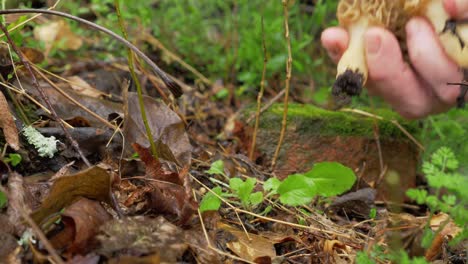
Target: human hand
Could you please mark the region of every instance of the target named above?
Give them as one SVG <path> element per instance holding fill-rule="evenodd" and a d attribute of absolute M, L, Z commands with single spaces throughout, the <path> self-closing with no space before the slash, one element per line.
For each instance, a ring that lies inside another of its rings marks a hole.
<path fill-rule="evenodd" d="M 390 31 L 376 27 L 368 29 L 365 35 L 366 56 L 369 73 L 367 87 L 369 94 L 380 96 L 405 118 L 414 119 L 437 113 L 444 112 L 455 105 L 460 92 L 460 86 L 446 84 L 450 82 L 461 82 L 463 78 L 463 73 L 456 64 L 447 57 L 436 33 L 429 22 L 422 18 L 414 17 L 407 23 L 406 28 L 408 53 L 411 65 L 404 61 L 397 39 Z M 332 59 L 337 62 L 348 46 L 348 34 L 344 28 L 334 27 L 325 30 L 322 34 L 321 41 Z M 448 14 L 457 19 L 468 18 L 468 0 L 444 0 L 444 5 Z"/>

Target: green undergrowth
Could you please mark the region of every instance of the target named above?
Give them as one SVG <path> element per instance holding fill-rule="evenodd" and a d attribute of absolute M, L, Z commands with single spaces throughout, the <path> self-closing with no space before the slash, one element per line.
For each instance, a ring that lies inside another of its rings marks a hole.
<path fill-rule="evenodd" d="M 378 120 L 358 114 L 349 112 L 331 111 L 316 107 L 312 105 L 294 104 L 289 104 L 288 113 L 288 124 L 293 127 L 298 133 L 303 132 L 309 135 L 314 134 L 325 136 L 355 136 L 374 137 L 374 122 L 377 122 L 380 138 L 399 138 L 406 137 L 400 128 L 390 121 L 395 120 L 407 130 L 413 137 L 418 137 L 420 131 L 418 122 L 410 121 L 402 119 L 398 114 L 386 109 L 379 109 L 375 111 L 366 108 L 362 110 L 383 117 L 383 120 Z M 260 129 L 274 129 L 280 126 L 284 108 L 282 104 L 275 104 L 262 114 L 260 120 Z M 253 112 L 255 108 L 248 108 L 245 112 L 246 116 L 250 116 Z"/>

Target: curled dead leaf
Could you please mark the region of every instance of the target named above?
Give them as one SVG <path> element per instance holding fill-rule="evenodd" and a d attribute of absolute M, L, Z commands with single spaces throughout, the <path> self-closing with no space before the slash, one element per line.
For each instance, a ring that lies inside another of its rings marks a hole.
<path fill-rule="evenodd" d="M 80 199 L 65 209 L 62 215 L 62 220 L 65 227 L 57 233 L 50 240 L 56 248 L 61 248 L 66 249 L 67 252 L 73 254 L 86 254 L 91 248 L 93 238 L 98 232 L 101 225 L 112 219 L 111 217 L 99 202 L 84 198 L 80 198 Z M 57 239 L 63 234 L 68 238 L 69 234 L 72 236 L 68 239 L 61 240 Z"/>
<path fill-rule="evenodd" d="M 111 192 L 112 176 L 107 167 L 97 165 L 72 175 L 64 176 L 55 180 L 48 195 L 43 202 L 39 209 L 38 209 L 31 214 L 32 219 L 39 224 L 43 223 L 43 221 L 59 212 L 61 209 L 66 207 L 78 199 L 84 197 L 111 204 Z"/>

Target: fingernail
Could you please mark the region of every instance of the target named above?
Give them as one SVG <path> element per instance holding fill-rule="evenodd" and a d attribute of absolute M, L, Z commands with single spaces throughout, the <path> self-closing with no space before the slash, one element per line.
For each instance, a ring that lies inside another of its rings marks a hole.
<path fill-rule="evenodd" d="M 409 21 L 407 25 L 407 37 L 410 38 L 414 35 L 418 34 L 421 28 L 421 24 L 419 20 L 420 19 L 413 19 Z"/>
<path fill-rule="evenodd" d="M 368 34 L 366 37 L 366 50 L 367 54 L 376 54 L 379 52 L 381 45 L 381 41 L 382 43 L 381 37 L 377 34 Z"/>

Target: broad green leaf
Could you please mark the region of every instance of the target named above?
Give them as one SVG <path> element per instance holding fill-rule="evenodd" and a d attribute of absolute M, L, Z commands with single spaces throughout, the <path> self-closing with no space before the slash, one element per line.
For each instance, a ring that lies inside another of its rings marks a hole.
<path fill-rule="evenodd" d="M 1 191 L 0 192 L 0 209 L 4 208 L 6 206 L 7 202 L 7 198 L 6 194 Z"/>
<path fill-rule="evenodd" d="M 219 174 L 224 175 L 224 164 L 223 160 L 218 160 L 214 162 L 211 165 L 210 169 L 205 172 L 212 175 L 215 174 Z"/>
<path fill-rule="evenodd" d="M 264 183 L 263 188 L 266 192 L 271 191 L 275 194 L 276 194 L 279 186 L 280 186 L 281 182 L 278 178 L 273 177 L 271 178 L 270 178 Z"/>
<path fill-rule="evenodd" d="M 221 199 L 220 199 L 215 195 L 211 192 L 207 192 L 200 203 L 200 210 L 201 212 L 208 211 L 216 211 L 220 208 L 221 204 Z M 214 192 L 218 195 L 220 196 L 222 195 L 222 191 L 221 187 L 216 187 L 211 190 Z"/>
<path fill-rule="evenodd" d="M 254 192 L 256 193 L 252 193 L 249 198 L 250 202 L 253 206 L 257 205 L 263 202 L 263 193 L 261 192 Z"/>
<path fill-rule="evenodd" d="M 301 174 L 295 174 L 287 177 L 281 184 L 278 188 L 278 192 L 280 195 L 280 199 L 281 203 L 288 205 L 293 206 L 303 205 L 308 203 L 316 196 L 317 192 L 316 186 L 313 180 Z"/>
<path fill-rule="evenodd" d="M 356 180 L 356 177 L 353 171 L 349 168 L 339 163 L 335 162 L 322 162 L 314 165 L 314 166 L 310 171 L 304 174 L 309 178 L 312 179 L 316 186 L 317 192 L 318 194 L 323 196 L 328 197 L 341 194 L 347 191 L 352 187 Z"/>

